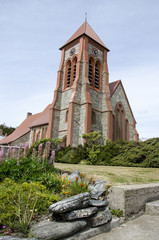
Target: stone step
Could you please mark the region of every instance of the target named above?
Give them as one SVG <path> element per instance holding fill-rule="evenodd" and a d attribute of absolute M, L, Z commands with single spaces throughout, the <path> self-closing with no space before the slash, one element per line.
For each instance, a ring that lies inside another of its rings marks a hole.
<path fill-rule="evenodd" d="M 149 215 L 159 216 L 159 200 L 155 201 L 147 203 L 146 204 L 146 214 Z"/>

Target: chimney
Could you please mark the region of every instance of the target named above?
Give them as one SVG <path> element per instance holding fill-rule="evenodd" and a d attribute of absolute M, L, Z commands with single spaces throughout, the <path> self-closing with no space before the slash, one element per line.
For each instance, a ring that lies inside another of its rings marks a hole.
<path fill-rule="evenodd" d="M 0 136 L 3 136 L 3 131 L 4 130 L 0 129 Z"/>
<path fill-rule="evenodd" d="M 29 112 L 27 112 L 27 117 L 25 118 L 27 118 L 33 114 Z"/>

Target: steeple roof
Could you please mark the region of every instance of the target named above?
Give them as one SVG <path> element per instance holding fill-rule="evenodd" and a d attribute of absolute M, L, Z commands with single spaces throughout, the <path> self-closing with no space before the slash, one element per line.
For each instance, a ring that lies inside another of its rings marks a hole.
<path fill-rule="evenodd" d="M 70 43 L 76 39 L 83 35 L 87 35 L 87 36 L 95 41 L 103 47 L 107 49 L 109 52 L 109 50 L 105 45 L 94 31 L 89 24 L 85 21 L 80 27 L 69 39 L 60 49 L 61 50 L 62 48 Z"/>

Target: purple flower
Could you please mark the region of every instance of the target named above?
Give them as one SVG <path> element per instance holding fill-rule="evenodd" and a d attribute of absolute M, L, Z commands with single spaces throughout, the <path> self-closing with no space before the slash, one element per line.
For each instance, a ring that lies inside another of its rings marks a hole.
<path fill-rule="evenodd" d="M 4 225 L 3 224 L 2 229 L 5 229 L 7 227 Z"/>

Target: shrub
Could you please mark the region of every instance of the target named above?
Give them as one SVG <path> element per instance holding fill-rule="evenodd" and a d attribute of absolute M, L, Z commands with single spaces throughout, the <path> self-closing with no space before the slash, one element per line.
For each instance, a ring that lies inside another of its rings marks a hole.
<path fill-rule="evenodd" d="M 78 177 L 76 177 L 76 181 L 72 182 L 68 181 L 68 179 L 67 178 L 63 178 L 62 193 L 65 197 L 68 197 L 76 195 L 80 193 L 87 192 L 91 191 L 88 188 L 89 183 L 86 182 L 83 175 L 81 173 L 81 181 L 78 180 Z"/>
<path fill-rule="evenodd" d="M 10 228 L 15 228 L 25 233 L 27 232 L 29 226 L 32 219 L 34 215 L 40 213 L 40 214 L 46 212 L 50 204 L 59 200 L 58 196 L 50 193 L 46 188 L 46 187 L 39 183 L 38 182 L 34 183 L 27 183 L 25 182 L 21 184 L 17 183 L 10 179 L 6 179 L 1 183 L 0 188 L 0 224 L 4 225 Z"/>
<path fill-rule="evenodd" d="M 39 141 L 36 141 L 29 150 L 29 156 L 31 156 L 33 151 L 33 149 L 37 149 L 35 150 L 38 151 L 38 147 L 41 143 L 42 144 L 42 148 L 44 151 L 45 144 L 48 142 L 52 143 L 51 144 L 51 149 L 53 149 L 57 148 L 57 147 L 62 141 L 62 140 L 58 138 L 56 139 L 46 138 Z"/>
<path fill-rule="evenodd" d="M 45 161 L 42 163 L 38 162 L 36 158 L 36 160 L 32 160 L 31 158 L 23 158 L 20 164 L 21 165 L 17 165 L 17 160 L 15 159 L 11 159 L 10 161 L 4 160 L 3 161 L 0 167 L 0 181 L 3 181 L 4 178 L 8 177 L 15 181 L 20 182 L 24 182 L 39 181 L 43 181 L 43 176 L 50 173 L 51 174 L 56 174 L 59 172 L 53 166 L 49 164 L 49 161 Z M 59 189 L 60 188 L 56 186 L 55 189 Z M 43 183 L 45 184 L 45 180 Z"/>

